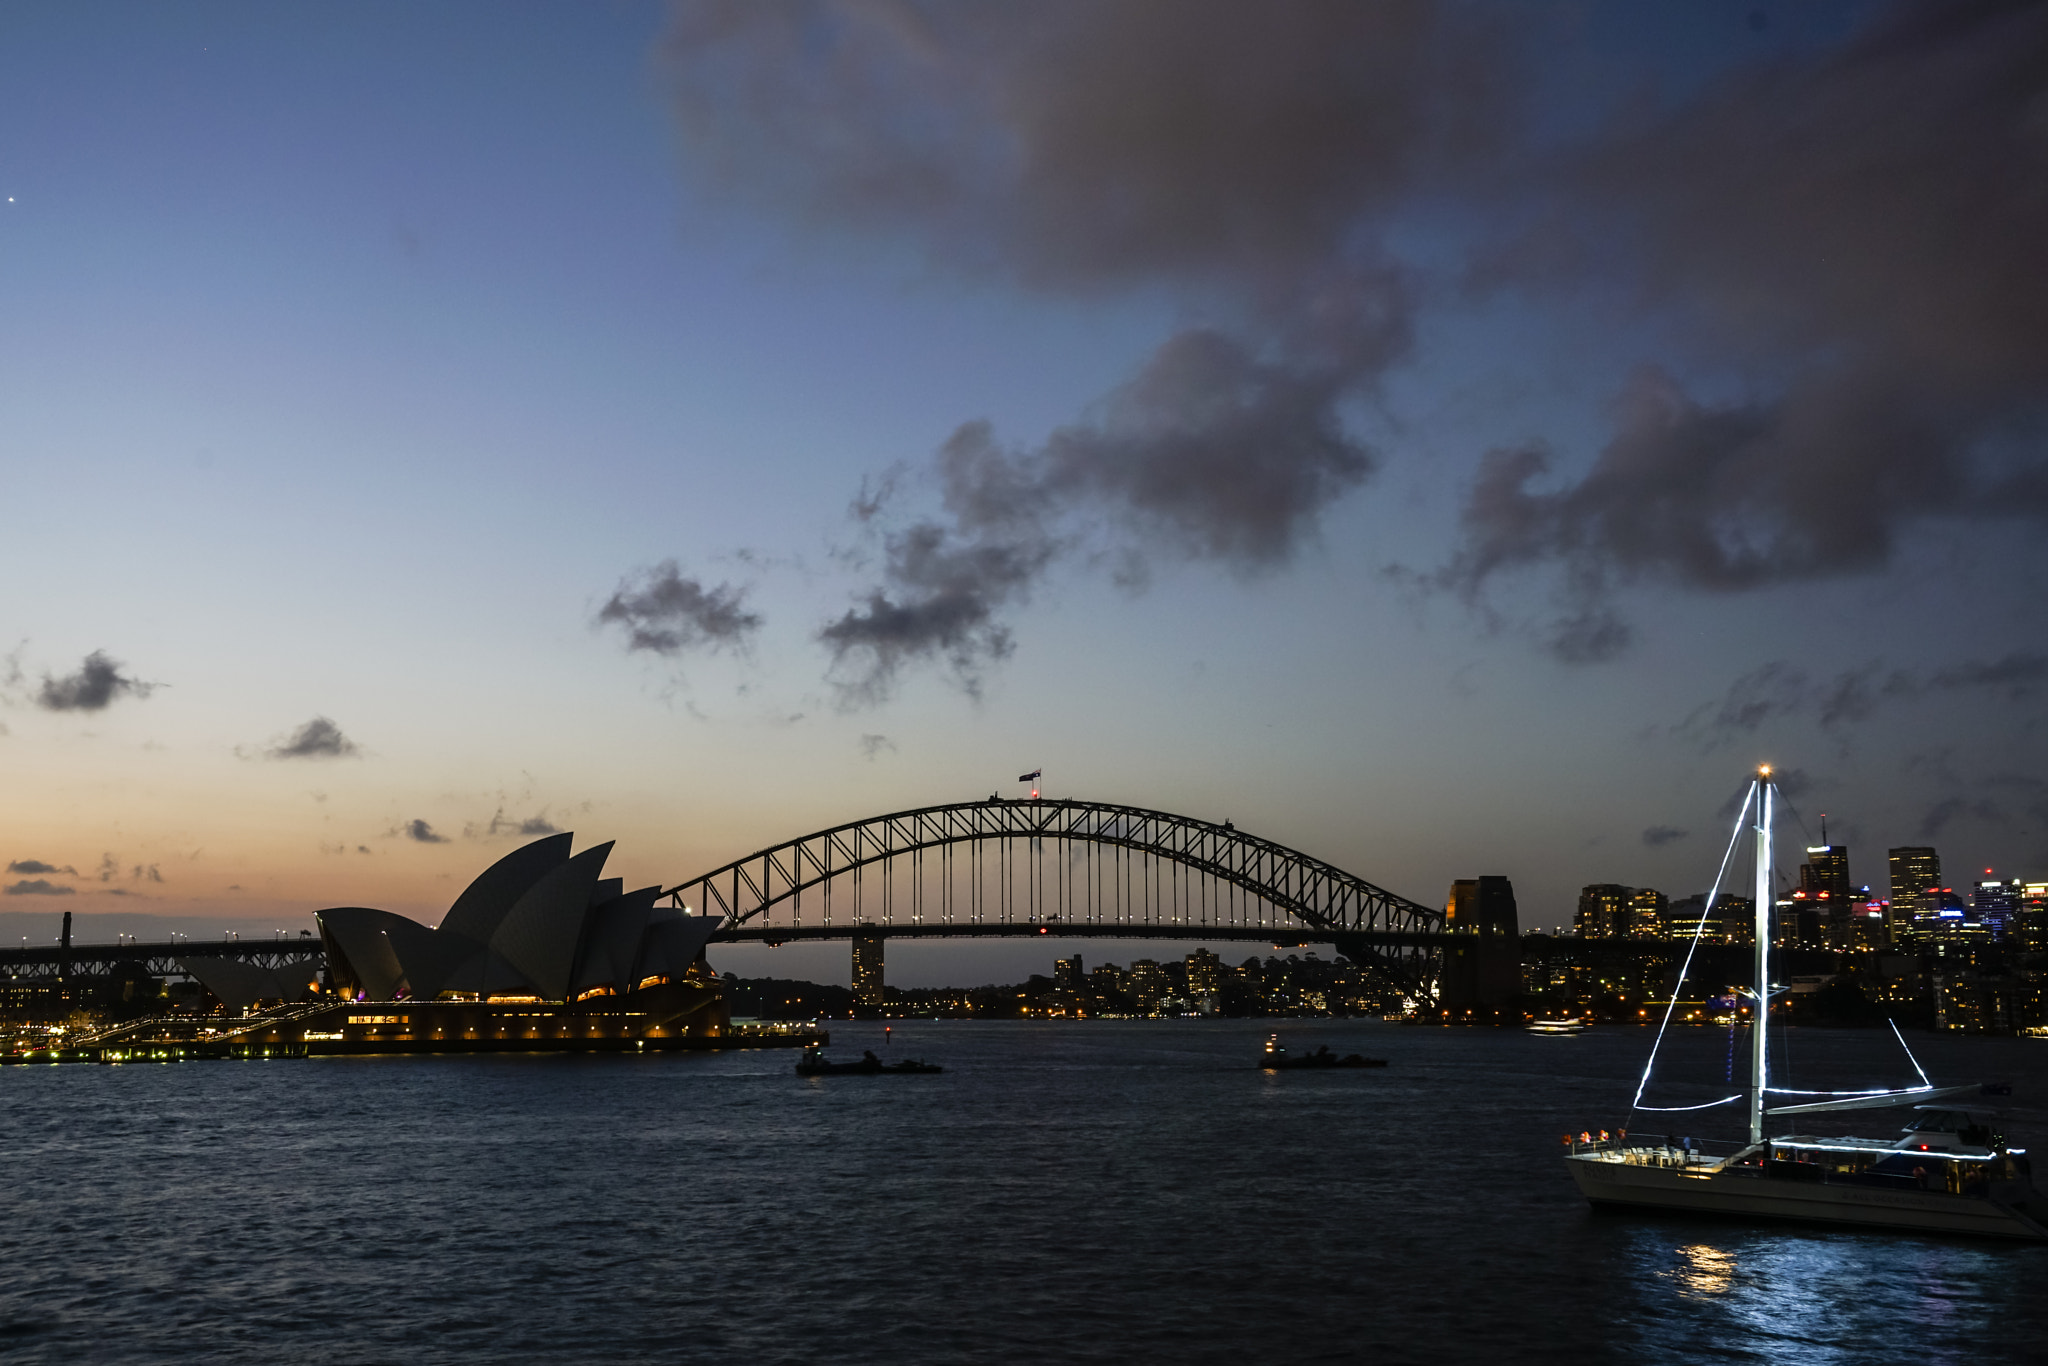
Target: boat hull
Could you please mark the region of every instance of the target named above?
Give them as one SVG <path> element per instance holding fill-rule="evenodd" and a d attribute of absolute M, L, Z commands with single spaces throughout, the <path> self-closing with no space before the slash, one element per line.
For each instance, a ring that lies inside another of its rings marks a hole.
<path fill-rule="evenodd" d="M 1681 1167 L 1629 1163 L 1604 1156 L 1575 1154 L 1565 1159 L 1581 1192 L 1594 1204 L 1836 1225 L 2048 1241 L 2048 1203 L 2025 1182 L 1998 1182 L 1987 1196 L 1954 1195 L 1938 1191 L 1898 1190 L 1775 1179 L 1747 1172 L 1724 1172 L 1701 1166 Z"/>

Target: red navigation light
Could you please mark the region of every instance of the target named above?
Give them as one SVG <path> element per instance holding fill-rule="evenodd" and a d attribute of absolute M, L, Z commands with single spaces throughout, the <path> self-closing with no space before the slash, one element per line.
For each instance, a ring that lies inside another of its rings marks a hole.
<path fill-rule="evenodd" d="M 1046 926 L 1040 926 L 1038 932 L 1042 935 L 1049 933 Z"/>

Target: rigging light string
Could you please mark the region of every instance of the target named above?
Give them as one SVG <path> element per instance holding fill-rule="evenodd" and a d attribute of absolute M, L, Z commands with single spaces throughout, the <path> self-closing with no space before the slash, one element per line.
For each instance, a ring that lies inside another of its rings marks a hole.
<path fill-rule="evenodd" d="M 1672 1017 L 1692 960 L 1703 934 L 1706 919 L 1717 899 L 1730 862 L 1743 830 L 1748 811 L 1757 791 L 1757 784 L 1752 781 L 1739 811 L 1712 890 L 1703 909 L 1660 1025 L 1631 1106 L 1631 1115 L 1639 1111 L 1673 1111 L 1710 1108 L 1739 1098 L 1739 1094 L 1698 1106 L 1676 1107 L 1648 1107 L 1641 1104 L 1658 1052 Z"/>
<path fill-rule="evenodd" d="M 1906 1045 L 1896 1025 L 1896 1021 L 1888 1019 L 1888 1023 L 1901 1047 L 1914 1067 L 1921 1080 L 1923 1086 L 1931 1087 L 1932 1083 L 1911 1052 L 1910 1047 Z"/>

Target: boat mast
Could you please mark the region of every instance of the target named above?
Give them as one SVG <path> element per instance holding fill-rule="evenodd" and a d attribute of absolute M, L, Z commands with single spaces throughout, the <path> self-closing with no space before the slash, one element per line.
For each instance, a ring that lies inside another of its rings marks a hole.
<path fill-rule="evenodd" d="M 1766 1024 L 1769 1007 L 1769 950 L 1773 904 L 1772 787 L 1769 778 L 1770 771 L 1767 765 L 1759 770 L 1755 788 L 1756 834 L 1756 857 L 1753 913 L 1755 944 L 1755 1012 L 1752 1030 L 1752 1089 L 1750 1113 L 1750 1143 L 1762 1143 L 1765 1096 L 1767 1084 Z"/>

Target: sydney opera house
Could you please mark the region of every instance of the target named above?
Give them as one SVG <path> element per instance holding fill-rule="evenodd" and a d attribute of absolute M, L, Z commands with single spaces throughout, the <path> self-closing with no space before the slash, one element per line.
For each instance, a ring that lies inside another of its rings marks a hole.
<path fill-rule="evenodd" d="M 333 1051 L 525 1051 L 568 1048 L 604 1051 L 680 1045 L 724 1033 L 729 1023 L 720 982 L 702 958 L 719 918 L 658 906 L 659 886 L 626 891 L 621 879 L 602 877 L 611 842 L 572 855 L 572 834 L 562 832 L 527 845 L 499 860 L 469 885 L 435 928 L 377 908 L 340 907 L 316 913 L 335 1005 L 295 1013 L 290 1025 L 280 1022 L 274 1042 L 338 1045 Z M 312 997 L 315 983 L 279 980 L 275 971 L 229 961 L 193 959 L 186 968 L 228 1006 Z"/>

